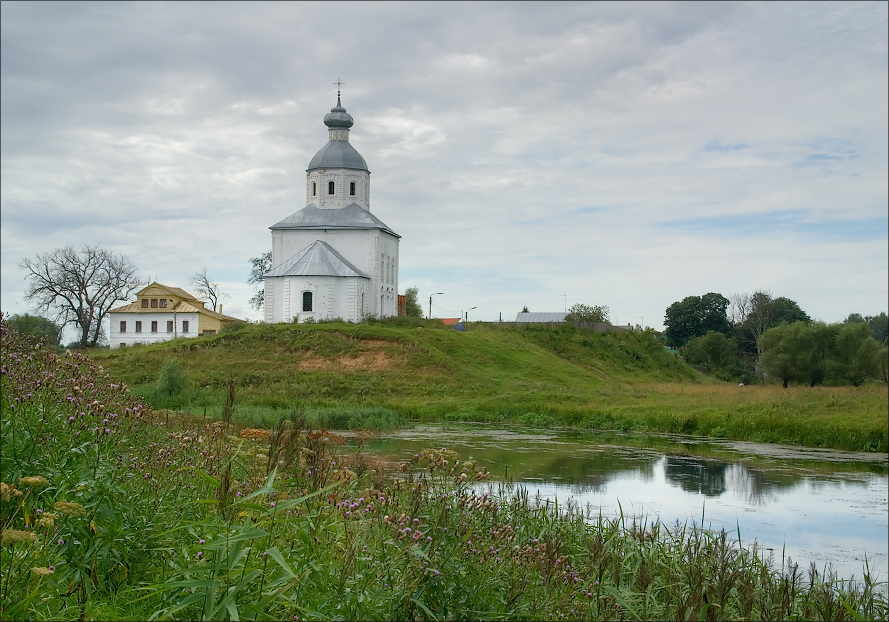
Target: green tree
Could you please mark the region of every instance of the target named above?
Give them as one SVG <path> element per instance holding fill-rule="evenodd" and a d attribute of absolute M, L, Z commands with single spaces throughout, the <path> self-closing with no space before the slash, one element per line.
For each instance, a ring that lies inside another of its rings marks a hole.
<path fill-rule="evenodd" d="M 760 290 L 750 294 L 737 294 L 732 297 L 732 323 L 741 350 L 758 359 L 763 352 L 762 335 L 771 328 L 778 326 L 782 321 L 789 324 L 800 321 L 808 324 L 811 320 L 794 300 L 784 297 L 774 298 L 770 292 Z"/>
<path fill-rule="evenodd" d="M 680 351 L 688 363 L 705 367 L 708 372 L 719 374 L 737 366 L 738 362 L 737 351 L 737 340 L 726 336 L 722 333 L 710 330 L 703 337 L 696 337 L 685 344 Z"/>
<path fill-rule="evenodd" d="M 667 308 L 664 321 L 666 335 L 669 345 L 679 348 L 694 338 L 703 336 L 711 330 L 729 336 L 732 328 L 727 316 L 727 311 L 730 300 L 719 294 L 711 292 L 702 296 L 689 296 Z"/>
<path fill-rule="evenodd" d="M 254 296 L 249 300 L 249 304 L 256 310 L 261 310 L 264 304 L 264 287 L 260 287 L 264 282 L 264 275 L 272 269 L 272 251 L 270 250 L 258 257 L 254 257 L 249 260 L 251 264 L 251 271 L 247 282 L 256 286 L 256 290 Z"/>
<path fill-rule="evenodd" d="M 809 329 L 806 335 L 806 355 L 802 363 L 801 378 L 808 382 L 809 386 L 815 386 L 823 383 L 829 374 L 834 354 L 837 329 L 837 325 L 829 325 L 822 322 L 816 322 L 809 325 Z"/>
<path fill-rule="evenodd" d="M 9 318 L 7 322 L 7 326 L 22 334 L 30 335 L 39 340 L 46 338 L 52 346 L 57 347 L 60 343 L 62 328 L 57 324 L 46 318 L 39 316 L 33 316 L 26 313 L 22 315 L 14 315 Z"/>
<path fill-rule="evenodd" d="M 832 373 L 835 377 L 854 386 L 860 386 L 868 377 L 879 377 L 880 363 L 880 345 L 872 338 L 872 334 L 869 324 L 862 322 L 854 322 L 837 326 Z"/>
<path fill-rule="evenodd" d="M 871 328 L 874 339 L 879 343 L 886 345 L 889 337 L 889 317 L 886 312 L 882 312 L 878 315 L 865 318 Z"/>
<path fill-rule="evenodd" d="M 577 303 L 570 308 L 568 313 L 565 317 L 565 321 L 569 322 L 594 323 L 609 323 L 609 308 L 603 305 L 597 306 L 593 306 Z"/>
<path fill-rule="evenodd" d="M 763 350 L 760 359 L 760 366 L 767 373 L 781 380 L 785 389 L 791 380 L 800 380 L 804 374 L 804 367 L 810 341 L 809 337 L 810 329 L 804 322 L 796 322 L 791 324 L 783 323 L 766 331 L 762 336 L 760 340 Z"/>
<path fill-rule="evenodd" d="M 423 312 L 418 300 L 419 293 L 417 287 L 410 287 L 405 292 L 405 314 L 410 317 L 422 317 Z"/>

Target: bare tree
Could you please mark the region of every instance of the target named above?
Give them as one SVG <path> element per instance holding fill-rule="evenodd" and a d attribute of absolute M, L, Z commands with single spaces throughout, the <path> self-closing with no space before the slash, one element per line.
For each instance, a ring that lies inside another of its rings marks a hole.
<path fill-rule="evenodd" d="M 751 301 L 751 295 L 746 293 L 739 293 L 730 296 L 730 303 L 727 312 L 727 318 L 735 328 L 739 327 L 745 322 L 750 311 Z"/>
<path fill-rule="evenodd" d="M 197 293 L 208 299 L 214 312 L 216 311 L 218 302 L 224 298 L 229 298 L 228 294 L 220 293 L 220 283 L 214 281 L 209 277 L 206 265 L 201 271 L 196 273 L 190 277 L 190 281 L 194 286 Z"/>
<path fill-rule="evenodd" d="M 264 302 L 264 289 L 258 286 L 264 283 L 264 276 L 272 267 L 272 251 L 270 250 L 258 257 L 251 258 L 251 272 L 247 282 L 257 286 L 255 295 L 250 299 L 249 303 L 254 309 L 258 310 L 262 309 Z"/>
<path fill-rule="evenodd" d="M 29 280 L 25 295 L 26 299 L 36 302 L 37 308 L 53 315 L 61 326 L 72 324 L 80 330 L 80 347 L 95 347 L 103 335 L 103 321 L 115 303 L 128 299 L 141 285 L 135 264 L 127 257 L 99 247 L 84 244 L 79 252 L 71 245 L 22 261 L 18 264 L 27 271 Z"/>

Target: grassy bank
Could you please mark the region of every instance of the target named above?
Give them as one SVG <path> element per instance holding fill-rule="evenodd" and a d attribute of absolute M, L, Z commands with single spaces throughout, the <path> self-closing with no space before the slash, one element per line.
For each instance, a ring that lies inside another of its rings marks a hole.
<path fill-rule="evenodd" d="M 337 436 L 305 427 L 303 418 L 281 420 L 270 431 L 246 428 L 236 422 L 151 412 L 117 379 L 81 355 L 60 358 L 2 328 L 0 355 L 0 477 L 2 481 L 0 619 L 146 620 L 482 619 L 579 620 L 610 619 L 756 619 L 877 620 L 889 615 L 885 595 L 867 576 L 854 584 L 823 571 L 776 565 L 755 551 L 739 547 L 734 534 L 714 534 L 686 525 L 648 525 L 583 516 L 577 508 L 539 507 L 522 490 L 503 489 L 495 496 L 473 492 L 488 474 L 443 448 L 429 448 L 393 472 L 372 455 L 344 452 Z"/>
<path fill-rule="evenodd" d="M 886 386 L 820 387 L 737 386 L 706 378 L 666 351 L 649 332 L 597 334 L 567 327 L 518 329 L 511 325 L 472 324 L 466 334 L 430 324 L 424 328 L 377 325 L 322 324 L 318 325 L 253 325 L 228 334 L 120 350 L 94 352 L 89 354 L 156 406 L 219 416 L 228 379 L 236 383 L 240 406 L 235 416 L 246 422 L 268 425 L 289 412 L 335 412 L 357 421 L 367 409 L 386 414 L 385 421 L 467 420 L 706 435 L 742 440 L 879 452 L 889 451 L 888 399 Z M 166 361 L 178 361 L 188 381 L 183 392 L 173 396 L 157 393 L 157 382 Z"/>

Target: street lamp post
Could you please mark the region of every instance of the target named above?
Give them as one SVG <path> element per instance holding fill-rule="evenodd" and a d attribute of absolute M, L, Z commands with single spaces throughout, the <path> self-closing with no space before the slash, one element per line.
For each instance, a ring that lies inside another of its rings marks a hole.
<path fill-rule="evenodd" d="M 432 320 L 432 296 L 436 295 L 440 295 L 444 293 L 442 292 L 438 292 L 430 295 L 429 300 L 429 314 L 428 318 Z"/>
<path fill-rule="evenodd" d="M 472 307 L 465 312 L 464 321 L 467 321 L 468 323 L 468 311 L 471 310 L 478 308 L 476 307 Z"/>

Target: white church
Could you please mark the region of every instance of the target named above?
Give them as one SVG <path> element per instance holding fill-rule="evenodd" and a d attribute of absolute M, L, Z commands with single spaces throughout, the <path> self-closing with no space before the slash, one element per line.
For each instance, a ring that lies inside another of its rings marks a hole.
<path fill-rule="evenodd" d="M 306 181 L 306 206 L 272 226 L 272 268 L 264 276 L 264 321 L 270 323 L 341 318 L 346 321 L 359 322 L 368 316 L 383 317 L 397 315 L 399 243 L 400 236 L 370 212 L 370 172 L 364 159 L 348 141 L 353 119 L 341 104 L 338 90 L 337 104 L 323 119 L 329 131 L 329 141 L 309 162 Z"/>

